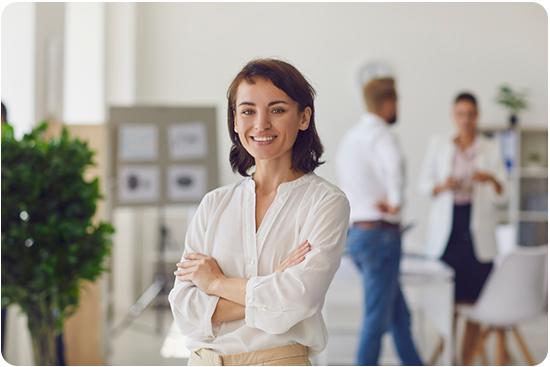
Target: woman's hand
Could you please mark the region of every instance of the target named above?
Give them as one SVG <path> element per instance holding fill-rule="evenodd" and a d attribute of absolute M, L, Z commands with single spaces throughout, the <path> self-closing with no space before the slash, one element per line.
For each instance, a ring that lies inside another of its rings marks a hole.
<path fill-rule="evenodd" d="M 433 191 L 434 195 L 437 195 L 443 191 L 450 190 L 458 190 L 463 182 L 461 180 L 457 180 L 451 177 L 448 177 L 445 183 L 441 185 L 437 185 L 434 189 Z"/>
<path fill-rule="evenodd" d="M 311 246 L 306 239 L 304 242 L 294 249 L 286 259 L 279 265 L 275 268 L 275 272 L 279 270 L 283 272 L 287 269 L 300 263 L 305 259 L 305 254 L 311 251 Z"/>
<path fill-rule="evenodd" d="M 493 184 L 494 187 L 497 194 L 500 195 L 502 192 L 502 187 L 498 181 L 494 178 L 494 176 L 489 173 L 480 171 L 475 171 L 472 177 L 472 180 L 477 182 L 484 183 L 488 182 Z"/>
<path fill-rule="evenodd" d="M 219 267 L 218 263 L 214 258 L 198 253 L 191 253 L 184 255 L 184 259 L 190 260 L 177 263 L 178 268 L 183 268 L 174 272 L 178 280 L 183 281 L 191 281 L 201 290 L 207 294 L 212 295 L 217 284 L 226 277 L 225 276 Z"/>

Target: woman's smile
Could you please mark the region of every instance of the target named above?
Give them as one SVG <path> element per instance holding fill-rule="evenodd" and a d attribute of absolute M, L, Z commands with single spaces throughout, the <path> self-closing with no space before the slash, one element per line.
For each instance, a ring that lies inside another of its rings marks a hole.
<path fill-rule="evenodd" d="M 275 135 L 254 135 L 256 136 L 251 136 L 251 137 L 255 144 L 260 145 L 268 145 L 272 143 L 278 137 Z"/>

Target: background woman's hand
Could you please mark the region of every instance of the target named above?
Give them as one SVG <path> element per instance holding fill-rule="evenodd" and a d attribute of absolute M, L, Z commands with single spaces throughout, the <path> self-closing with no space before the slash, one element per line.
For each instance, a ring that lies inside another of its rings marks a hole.
<path fill-rule="evenodd" d="M 494 187 L 496 192 L 500 195 L 502 191 L 502 187 L 498 181 L 494 178 L 494 176 L 489 173 L 480 171 L 475 171 L 472 177 L 472 180 L 478 182 L 484 183 L 488 182 L 493 184 Z"/>
<path fill-rule="evenodd" d="M 449 176 L 444 184 L 440 185 L 437 185 L 434 189 L 434 195 L 438 195 L 440 192 L 448 190 L 458 190 L 460 187 L 463 181 L 455 179 Z"/>
<path fill-rule="evenodd" d="M 305 254 L 311 251 L 311 246 L 306 239 L 304 242 L 294 249 L 284 261 L 274 269 L 276 271 L 280 270 L 282 273 L 287 269 L 300 263 L 305 259 Z"/>
<path fill-rule="evenodd" d="M 483 183 L 486 182 L 490 182 L 494 181 L 494 176 L 489 173 L 480 171 L 475 171 L 472 177 L 472 180 Z"/>
<path fill-rule="evenodd" d="M 225 277 L 216 260 L 212 257 L 197 253 L 192 253 L 184 255 L 184 257 L 187 261 L 177 263 L 178 268 L 182 268 L 174 272 L 178 280 L 183 281 L 191 281 L 202 291 L 209 295 L 213 294 L 217 282 L 218 282 Z"/>

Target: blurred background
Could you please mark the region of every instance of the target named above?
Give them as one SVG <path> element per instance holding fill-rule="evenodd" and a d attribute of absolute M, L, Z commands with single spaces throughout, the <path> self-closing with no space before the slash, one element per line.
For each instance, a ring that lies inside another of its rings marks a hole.
<path fill-rule="evenodd" d="M 394 129 L 406 158 L 407 176 L 404 222 L 415 224 L 403 237 L 403 251 L 408 254 L 422 254 L 430 202 L 419 195 L 416 186 L 428 139 L 433 134 L 451 134 L 454 130 L 451 114 L 455 95 L 466 89 L 478 98 L 480 130 L 497 137 L 509 127 L 509 113 L 495 98 L 502 84 L 527 93 L 528 109 L 520 113 L 515 129 L 514 166 L 521 169 L 510 171 L 511 203 L 502 209 L 502 223 L 513 225 L 517 245 L 535 246 L 548 243 L 548 214 L 548 19 L 546 9 L 534 3 L 95 3 L 11 3 L 3 9 L 1 21 L 1 95 L 17 140 L 44 119 L 50 122 L 48 134 L 58 136 L 60 125 L 66 125 L 71 135 L 89 141 L 89 146 L 97 151 L 95 172 L 107 200 L 100 203 L 96 214 L 116 228 L 110 272 L 83 292 L 80 311 L 68 320 L 64 333 L 68 365 L 182 365 L 186 356 L 182 339 L 166 338 L 173 319 L 165 302 L 154 299 L 151 306 L 128 317 L 131 307 L 149 288 L 159 274 L 159 262 L 164 263 L 169 289 L 174 278 L 169 277 L 181 255 L 186 227 L 194 209 L 192 204 L 163 203 L 163 211 L 152 205 L 122 205 L 115 198 L 116 135 L 112 126 L 124 120 L 111 114 L 132 107 L 201 108 L 214 112 L 209 130 L 210 166 L 216 178 L 207 188 L 229 184 L 238 180 L 227 161 L 230 146 L 226 122 L 226 90 L 238 71 L 252 58 L 275 57 L 289 61 L 305 75 L 317 91 L 316 108 L 317 129 L 325 147 L 325 163 L 315 173 L 337 185 L 334 157 L 339 143 L 347 129 L 357 122 L 364 109 L 359 73 L 365 62 L 380 61 L 392 67 L 398 93 L 398 121 Z M 342 269 L 340 294 L 351 295 L 348 304 L 333 306 L 337 310 L 327 316 L 331 341 L 325 357 L 318 364 L 353 364 L 361 306 L 353 270 Z M 423 281 L 412 281 L 404 290 L 413 310 L 413 334 L 420 342 L 420 353 L 427 362 L 438 347 L 440 333 L 422 310 Z M 23 316 L 15 310 L 8 310 L 4 358 L 14 365 L 33 365 L 31 345 Z M 547 357 L 547 317 L 545 313 L 521 327 L 536 364 Z M 391 342 L 385 340 L 382 364 L 398 364 Z M 524 364 L 520 351 L 510 347 L 519 357 L 510 363 Z M 162 239 L 166 249 L 159 261 L 158 248 Z M 343 309 L 349 320 L 341 323 L 338 318 Z M 167 235 L 163 237 L 158 223 L 166 226 Z M 331 328 L 331 322 L 350 327 Z M 531 165 L 535 170 L 520 170 Z"/>

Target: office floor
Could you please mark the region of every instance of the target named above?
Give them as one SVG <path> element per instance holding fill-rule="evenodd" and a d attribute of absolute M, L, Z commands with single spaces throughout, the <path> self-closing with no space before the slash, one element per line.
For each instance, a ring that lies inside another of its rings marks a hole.
<path fill-rule="evenodd" d="M 165 338 L 156 334 L 155 330 L 156 314 L 153 309 L 146 309 L 131 326 L 126 329 L 113 341 L 112 352 L 106 363 L 113 366 L 125 366 L 129 365 L 136 366 L 175 366 L 188 364 L 186 359 L 164 358 L 159 354 Z M 521 325 L 519 329 L 536 363 L 540 363 L 546 358 L 548 346 L 548 315 L 546 314 Z M 382 353 L 381 363 L 385 365 L 394 365 L 400 362 L 395 355 L 390 336 L 386 335 L 384 339 L 384 349 Z M 437 336 L 426 327 L 423 340 L 421 354 L 425 360 L 429 358 L 435 345 L 437 345 Z M 527 365 L 514 338 L 510 335 L 506 339 L 513 358 L 513 365 Z M 494 363 L 494 355 L 496 343 L 495 337 L 491 336 L 487 342 L 486 349 L 490 365 Z M 164 314 L 163 323 L 166 331 L 172 323 L 172 316 L 170 311 L 166 310 Z M 346 343 L 345 339 L 332 335 L 331 342 L 336 347 L 339 342 Z M 463 327 L 459 327 L 459 337 L 460 339 Z M 477 364 L 481 364 L 478 359 Z"/>

